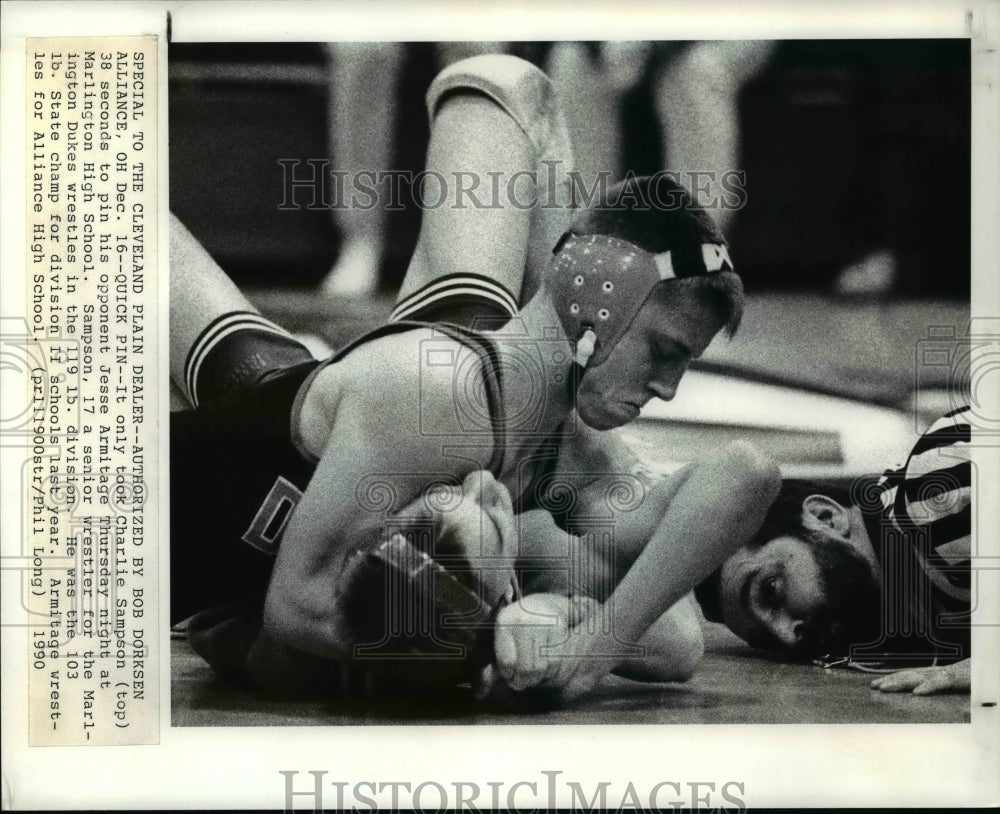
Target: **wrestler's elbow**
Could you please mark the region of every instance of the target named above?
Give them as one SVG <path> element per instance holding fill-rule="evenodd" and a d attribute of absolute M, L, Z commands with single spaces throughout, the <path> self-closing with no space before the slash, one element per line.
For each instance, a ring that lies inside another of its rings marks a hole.
<path fill-rule="evenodd" d="M 694 609 L 696 605 L 690 595 L 687 601 L 687 612 L 682 627 L 680 654 L 678 669 L 678 677 L 674 680 L 686 680 L 692 677 L 703 658 L 705 651 L 704 637 L 699 615 Z"/>
<path fill-rule="evenodd" d="M 326 657 L 339 658 L 343 656 L 345 644 L 327 609 L 312 599 L 316 586 L 310 585 L 308 579 L 292 590 L 284 580 L 273 580 L 266 596 L 262 621 L 264 633 L 276 642 L 284 646 Z"/>
<path fill-rule="evenodd" d="M 294 645 L 295 631 L 300 628 L 302 624 L 297 624 L 297 616 L 294 602 L 287 598 L 281 587 L 280 581 L 273 580 L 266 596 L 262 621 L 264 633 L 272 640 L 284 645 Z"/>
<path fill-rule="evenodd" d="M 669 644 L 669 651 L 663 654 L 665 670 L 664 680 L 681 682 L 686 681 L 693 677 L 704 655 L 704 640 L 700 628 L 696 626 L 684 630 L 681 635 L 674 637 Z"/>
<path fill-rule="evenodd" d="M 622 676 L 642 681 L 664 681 L 679 682 L 686 681 L 693 677 L 704 655 L 704 640 L 700 624 L 695 615 L 679 605 L 654 624 L 640 640 L 643 652 L 640 657 L 626 661 L 615 671 Z"/>

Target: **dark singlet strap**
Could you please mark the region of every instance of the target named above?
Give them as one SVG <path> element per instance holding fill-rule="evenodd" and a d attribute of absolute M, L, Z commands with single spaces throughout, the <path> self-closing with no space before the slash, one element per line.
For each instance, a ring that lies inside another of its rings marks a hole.
<path fill-rule="evenodd" d="M 499 481 L 503 468 L 506 449 L 506 414 L 502 386 L 502 375 L 498 350 L 494 342 L 485 336 L 462 326 L 443 323 L 433 326 L 441 329 L 443 333 L 475 350 L 480 357 L 484 371 L 484 382 L 490 407 L 490 419 L 493 432 L 493 450 L 487 468 Z"/>
<path fill-rule="evenodd" d="M 402 320 L 383 325 L 355 339 L 335 353 L 330 359 L 323 363 L 321 367 L 338 362 L 361 345 L 378 338 L 419 328 L 435 329 L 475 351 L 482 362 L 487 397 L 490 409 L 490 421 L 493 434 L 493 449 L 487 469 L 499 480 L 504 464 L 506 445 L 505 413 L 499 354 L 495 344 L 492 340 L 468 328 L 448 323 L 431 323 Z"/>

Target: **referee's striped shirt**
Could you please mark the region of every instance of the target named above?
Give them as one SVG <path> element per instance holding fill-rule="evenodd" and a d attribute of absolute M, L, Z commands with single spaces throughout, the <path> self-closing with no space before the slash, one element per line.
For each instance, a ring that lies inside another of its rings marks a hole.
<path fill-rule="evenodd" d="M 882 568 L 883 624 L 888 640 L 913 643 L 920 641 L 931 652 L 946 660 L 967 659 L 972 595 L 971 574 L 971 501 L 972 485 L 970 408 L 966 406 L 950 413 L 935 422 L 916 443 L 904 466 L 887 471 L 877 480 L 876 493 L 880 511 L 865 512 L 866 524 Z"/>

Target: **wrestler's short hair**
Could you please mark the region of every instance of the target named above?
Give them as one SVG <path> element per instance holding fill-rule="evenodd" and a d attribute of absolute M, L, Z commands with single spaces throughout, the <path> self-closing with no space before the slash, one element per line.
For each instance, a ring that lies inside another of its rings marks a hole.
<path fill-rule="evenodd" d="M 621 238 L 653 254 L 669 250 L 685 243 L 707 243 L 726 244 L 720 229 L 706 210 L 697 206 L 688 190 L 667 175 L 659 174 L 651 176 L 631 176 L 604 189 L 600 188 L 574 220 L 571 230 L 574 234 L 603 234 Z"/>
<path fill-rule="evenodd" d="M 625 240 L 652 254 L 659 254 L 685 245 L 712 244 L 725 245 L 727 241 L 707 210 L 697 206 L 687 189 L 668 175 L 660 173 L 652 176 L 631 176 L 604 189 L 599 188 L 587 207 L 578 214 L 569 231 L 575 235 L 605 235 Z M 739 276 L 731 270 L 665 281 L 662 285 L 674 287 L 690 287 L 717 317 L 729 336 L 734 335 L 742 320 L 744 301 L 743 285 Z"/>

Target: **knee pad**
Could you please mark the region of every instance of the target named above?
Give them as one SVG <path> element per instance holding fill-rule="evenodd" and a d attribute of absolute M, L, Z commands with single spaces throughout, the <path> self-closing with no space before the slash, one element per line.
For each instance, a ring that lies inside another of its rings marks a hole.
<path fill-rule="evenodd" d="M 231 312 L 218 318 L 210 324 L 192 346 L 185 364 L 185 385 L 189 399 L 194 406 L 237 392 L 247 386 L 259 381 L 268 373 L 314 359 L 309 350 L 286 331 L 260 315 L 249 312 Z"/>

